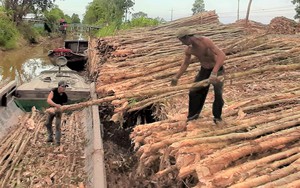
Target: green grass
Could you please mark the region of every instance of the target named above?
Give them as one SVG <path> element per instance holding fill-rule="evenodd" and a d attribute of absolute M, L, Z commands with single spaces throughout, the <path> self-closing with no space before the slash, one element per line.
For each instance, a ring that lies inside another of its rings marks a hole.
<path fill-rule="evenodd" d="M 121 23 L 115 22 L 111 23 L 108 25 L 99 30 L 97 34 L 95 34 L 99 37 L 110 36 L 116 35 L 114 34 L 119 30 L 126 30 L 135 28 L 146 27 L 155 26 L 160 24 L 161 22 L 162 24 L 162 20 L 158 19 L 147 18 L 145 17 L 140 17 L 127 22 Z"/>

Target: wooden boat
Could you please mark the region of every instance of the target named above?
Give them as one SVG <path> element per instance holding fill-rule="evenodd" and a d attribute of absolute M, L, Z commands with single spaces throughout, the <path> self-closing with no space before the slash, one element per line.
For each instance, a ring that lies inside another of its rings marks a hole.
<path fill-rule="evenodd" d="M 17 81 L 6 82 L 0 81 L 0 95 L 1 99 L 0 114 L 0 151 L 1 165 L 10 162 L 17 162 L 10 165 L 10 164 L 5 167 L 1 166 L 1 171 L 5 174 L 13 174 L 9 176 L 0 176 L 2 187 L 10 187 L 15 178 L 13 169 L 19 166 L 25 166 L 29 162 L 21 158 L 29 158 L 36 154 L 38 155 L 41 151 L 53 146 L 50 143 L 45 145 L 45 139 L 44 135 L 38 136 L 44 128 L 39 126 L 44 124 L 46 116 L 36 112 L 37 116 L 32 113 L 27 113 L 18 108 L 14 100 L 14 94 L 17 87 Z M 87 107 L 77 113 L 64 113 L 62 120 L 64 127 L 63 131 L 65 135 L 76 133 L 76 140 L 72 137 L 62 137 L 62 146 L 67 149 L 58 154 L 67 155 L 71 152 L 84 153 L 84 159 L 81 154 L 72 158 L 73 164 L 78 163 L 86 164 L 86 168 L 82 170 L 80 164 L 77 169 L 81 170 L 80 174 L 76 176 L 72 175 L 73 169 L 67 171 L 63 171 L 63 174 L 68 173 L 65 179 L 70 179 L 75 177 L 81 178 L 83 173 L 89 175 L 84 180 L 91 187 L 107 187 L 104 159 L 104 152 L 94 152 L 97 151 L 103 151 L 103 143 L 101 135 L 103 131 L 100 120 L 97 106 Z M 53 170 L 58 171 L 62 169 L 65 165 L 60 168 L 56 166 L 51 165 L 58 161 L 56 157 L 49 158 L 48 154 L 43 156 L 36 156 L 40 159 L 38 163 L 31 164 L 32 169 L 24 168 L 19 168 L 19 174 L 28 173 L 34 173 L 42 164 L 44 169 L 48 169 L 40 178 L 47 178 Z M 93 99 L 97 98 L 94 89 L 92 89 L 90 94 Z M 62 68 L 62 73 L 76 72 Z M 17 185 L 23 188 L 29 182 L 24 182 Z M 60 182 L 59 186 L 65 187 L 65 182 Z M 44 165 L 44 159 L 49 161 Z M 32 139 L 36 143 L 40 144 L 32 144 Z M 23 92 L 20 86 L 18 90 Z M 95 88 L 92 83 L 91 88 Z M 68 84 L 74 87 L 76 85 Z M 59 77 L 62 75 L 54 75 Z M 72 87 L 70 91 L 74 91 Z"/>
<path fill-rule="evenodd" d="M 94 152 L 97 151 L 103 151 L 103 141 L 101 135 L 103 131 L 100 120 L 98 106 L 93 106 L 87 107 L 75 113 L 65 113 L 62 117 L 62 126 L 64 127 L 62 131 L 66 136 L 62 137 L 62 142 L 60 147 L 56 147 L 50 143 L 46 144 L 46 139 L 43 133 L 46 128 L 42 127 L 45 122 L 46 114 L 40 113 L 26 113 L 17 107 L 15 103 L 9 99 L 16 86 L 16 81 L 10 83 L 0 84 L 0 96 L 6 98 L 7 104 L 0 107 L 0 146 L 1 170 L 3 174 L 9 174 L 9 176 L 0 176 L 1 187 L 6 188 L 11 186 L 15 180 L 14 173 L 14 169 L 28 165 L 28 160 L 22 160 L 25 158 L 39 159 L 38 162 L 30 163 L 30 168 L 18 168 L 19 175 L 25 173 L 32 174 L 42 166 L 47 170 L 39 178 L 48 178 L 50 173 L 64 169 L 59 175 L 64 175 L 65 180 L 72 180 L 73 177 L 81 179 L 73 182 L 84 185 L 78 182 L 87 182 L 89 187 L 102 188 L 107 187 L 104 157 L 104 152 Z M 61 167 L 53 166 L 57 161 L 56 155 L 68 156 L 69 153 L 81 153 L 69 159 L 65 157 Z M 61 150 L 51 158 L 47 155 L 38 155 L 43 151 L 48 151 L 56 148 Z M 68 187 L 65 182 L 61 181 L 56 184 L 60 187 Z M 29 181 L 25 181 L 18 184 L 19 187 L 26 187 Z M 76 167 L 65 170 L 69 163 L 73 163 Z M 74 169 L 81 171 L 78 175 L 73 175 Z M 91 96 L 96 99 L 96 94 L 92 89 Z M 44 188 L 45 181 L 40 184 Z M 81 177 L 86 174 L 84 181 Z M 76 137 L 67 136 L 70 134 Z M 47 164 L 45 164 L 44 160 L 47 160 Z M 92 83 L 90 87 L 94 88 Z M 63 147 L 68 149 L 59 149 Z M 66 172 L 69 175 L 65 176 Z"/>
<path fill-rule="evenodd" d="M 56 66 L 49 70 L 44 71 L 37 77 L 33 79 L 29 82 L 23 84 L 16 88 L 15 94 L 15 98 L 14 100 L 18 107 L 25 111 L 31 111 L 31 109 L 34 105 L 38 110 L 43 110 L 49 106 L 46 101 L 49 93 L 52 88 L 58 87 L 58 82 L 62 80 L 66 81 L 69 87 L 66 88 L 66 92 L 69 100 L 67 104 L 70 104 L 87 100 L 90 98 L 90 84 L 87 83 L 82 76 L 79 75 L 76 71 L 72 70 L 67 67 L 60 67 Z"/>
<path fill-rule="evenodd" d="M 62 56 L 66 58 L 68 60 L 67 65 L 70 69 L 77 71 L 81 71 L 84 70 L 86 63 L 88 59 L 87 48 L 88 50 L 88 40 L 83 40 L 81 37 L 77 40 L 65 40 L 64 43 L 64 47 L 60 48 L 57 48 L 48 52 L 48 56 L 50 60 L 50 62 L 54 65 L 56 65 L 56 60 L 57 58 Z"/>
<path fill-rule="evenodd" d="M 22 110 L 18 108 L 14 102 L 14 94 L 17 86 L 17 82 L 15 81 L 5 81 L 0 83 L 0 96 L 1 100 L 0 109 L 0 140 L 7 135 L 7 134 L 12 127 L 12 126 L 18 122 L 18 117 L 24 114 Z"/>

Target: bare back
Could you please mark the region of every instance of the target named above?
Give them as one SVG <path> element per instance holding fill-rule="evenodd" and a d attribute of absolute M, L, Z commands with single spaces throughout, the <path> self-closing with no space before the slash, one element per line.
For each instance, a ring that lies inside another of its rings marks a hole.
<path fill-rule="evenodd" d="M 187 56 L 188 55 L 192 55 L 196 56 L 199 60 L 203 68 L 210 69 L 214 68 L 214 67 L 216 63 L 216 58 L 217 52 L 215 51 L 221 50 L 215 46 L 212 42 L 212 41 L 207 38 L 203 37 L 198 37 L 200 38 L 193 37 L 192 40 L 192 45 L 187 47 L 185 52 Z"/>

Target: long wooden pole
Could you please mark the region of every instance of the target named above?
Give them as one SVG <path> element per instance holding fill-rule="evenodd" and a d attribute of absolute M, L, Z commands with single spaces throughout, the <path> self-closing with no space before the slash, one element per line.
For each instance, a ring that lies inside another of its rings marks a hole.
<path fill-rule="evenodd" d="M 252 4 L 252 0 L 249 0 L 248 9 L 247 7 L 246 21 L 246 27 L 248 24 L 249 17 L 251 5 Z"/>
<path fill-rule="evenodd" d="M 237 20 L 239 20 L 239 16 L 240 6 L 240 0 L 238 0 L 238 4 L 237 15 Z"/>
<path fill-rule="evenodd" d="M 177 91 L 187 90 L 193 88 L 205 87 L 206 86 L 210 84 L 208 79 L 207 79 L 200 82 L 187 84 L 185 85 L 172 86 L 163 88 L 146 90 L 140 91 L 126 91 L 128 92 L 118 94 L 114 96 L 110 96 L 103 98 L 88 101 L 75 104 L 62 106 L 61 109 L 63 111 L 71 111 L 80 109 L 84 108 L 88 106 L 96 105 L 100 104 L 104 102 L 108 102 L 119 99 L 126 98 L 131 98 L 150 97 L 154 95 L 159 95 L 165 93 Z M 225 76 L 228 80 L 253 74 L 257 73 L 261 73 L 267 71 L 279 71 L 296 70 L 300 69 L 300 64 L 292 64 L 288 65 L 280 65 L 268 66 L 243 72 L 239 72 Z M 54 108 L 50 108 L 45 111 L 47 113 L 55 113 L 58 109 Z M 222 80 L 224 79 L 222 75 L 218 77 L 221 81 Z"/>

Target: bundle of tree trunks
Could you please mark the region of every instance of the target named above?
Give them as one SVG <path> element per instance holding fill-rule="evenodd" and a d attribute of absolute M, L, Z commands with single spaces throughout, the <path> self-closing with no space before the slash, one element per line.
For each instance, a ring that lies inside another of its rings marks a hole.
<path fill-rule="evenodd" d="M 139 29 L 122 32 L 116 36 L 98 39 L 94 43 L 93 51 L 98 60 L 91 63 L 94 68 L 89 74 L 96 75 L 96 87 L 99 99 L 82 105 L 88 105 L 111 101 L 115 108 L 114 121 L 123 121 L 125 112 L 140 110 L 150 105 L 163 104 L 164 110 L 159 111 L 165 115 L 154 114 L 159 117 L 165 117 L 155 123 L 136 126 L 131 135 L 139 158 L 138 165 L 138 178 L 143 177 L 158 186 L 172 186 L 183 183 L 188 187 L 254 187 L 258 186 L 271 187 L 299 187 L 300 171 L 299 167 L 300 107 L 300 66 L 299 62 L 300 40 L 294 35 L 271 36 L 266 33 L 258 34 L 244 32 L 244 28 L 234 25 L 224 25 L 216 22 L 199 24 L 195 16 L 190 18 L 188 22 L 184 20 L 153 28 Z M 226 73 L 224 79 L 224 97 L 225 103 L 223 116 L 224 122 L 219 125 L 215 125 L 212 120 L 211 108 L 214 97 L 211 89 L 200 118 L 187 123 L 186 118 L 188 106 L 188 92 L 191 87 L 201 87 L 208 84 L 207 80 L 194 84 L 193 80 L 199 69 L 200 63 L 194 58 L 186 72 L 180 79 L 177 87 L 170 87 L 170 78 L 176 74 L 184 58 L 184 47 L 176 37 L 176 31 L 183 27 L 188 27 L 195 31 L 196 36 L 205 36 L 210 38 L 226 53 L 227 57 L 225 64 Z M 215 15 L 211 12 L 205 20 L 214 20 Z M 96 49 L 109 49 L 104 54 Z"/>
<path fill-rule="evenodd" d="M 294 33 L 299 32 L 299 24 L 293 20 L 283 17 L 277 17 L 273 19 L 272 19 L 268 27 L 268 33 L 273 34 L 296 34 Z"/>
<path fill-rule="evenodd" d="M 286 91 L 246 98 L 226 107 L 224 111 L 224 124 L 216 125 L 206 116 L 198 120 L 192 121 L 187 123 L 185 120 L 168 120 L 135 127 L 131 136 L 134 141 L 139 159 L 139 174 L 152 174 L 151 179 L 155 181 L 160 185 L 168 183 L 170 187 L 175 179 L 184 181 L 189 187 L 193 186 L 202 187 L 255 187 L 259 186 L 270 187 L 279 187 L 283 186 L 290 187 L 299 187 L 300 172 L 299 165 L 300 160 L 299 149 L 300 143 L 299 139 L 300 135 L 300 117 L 299 113 L 300 105 L 300 90 L 297 88 L 291 91 L 287 90 Z"/>
<path fill-rule="evenodd" d="M 23 116 L 19 118 L 19 122 L 15 129 L 6 136 L 0 143 L 0 187 L 32 187 L 36 188 L 53 187 L 85 188 L 87 177 L 85 167 L 84 150 L 85 136 L 81 122 L 80 112 L 76 112 L 71 115 L 64 115 L 62 121 L 62 131 L 63 135 L 61 139 L 62 143 L 59 147 L 46 142 L 47 135 L 44 124 L 47 117 L 34 109 L 31 113 L 27 113 Z M 53 127 L 54 133 L 55 131 L 55 127 Z"/>
<path fill-rule="evenodd" d="M 160 26 L 155 27 L 150 30 L 156 30 L 164 28 L 164 29 L 168 28 L 169 29 L 176 29 L 179 27 L 183 27 L 187 26 L 188 27 L 194 25 L 210 24 L 215 23 L 219 23 L 218 16 L 215 12 L 216 11 L 211 11 L 207 12 L 204 12 L 193 15 L 195 16 L 183 18 L 170 22 L 167 23 Z"/>
<path fill-rule="evenodd" d="M 184 47 L 176 37 L 176 32 L 180 27 L 176 29 L 162 26 L 158 29 L 153 30 L 153 28 L 139 29 L 125 32 L 125 31 L 114 37 L 97 39 L 93 42 L 94 46 L 93 51 L 96 58 L 90 63 L 93 68 L 90 72 L 91 75 L 97 75 L 97 81 L 96 88 L 101 100 L 96 102 L 115 100 L 113 103 L 116 107 L 116 117 L 122 117 L 124 112 L 139 110 L 151 104 L 156 104 L 174 96 L 186 95 L 193 82 L 194 77 L 199 69 L 200 65 L 194 58 L 186 73 L 179 81 L 179 87 L 170 87 L 170 78 L 176 74 L 184 58 Z M 227 55 L 226 66 L 226 75 L 225 82 L 233 84 L 248 76 L 257 77 L 263 71 L 282 70 L 281 66 L 287 66 L 283 70 L 294 69 L 297 65 L 299 46 L 298 42 L 292 37 L 284 39 L 282 37 L 272 38 L 265 34 L 259 35 L 245 34 L 243 27 L 230 26 L 212 23 L 201 24 L 188 22 L 193 25 L 187 26 L 195 32 L 196 36 L 206 36 L 212 39 Z M 110 49 L 104 53 L 96 49 Z M 215 16 L 211 13 L 207 16 L 215 18 Z M 105 98 L 108 94 L 110 98 Z M 296 65 L 287 65 L 293 63 Z M 251 71 L 255 71 L 252 75 Z M 195 20 L 191 18 L 188 20 Z"/>
<path fill-rule="evenodd" d="M 266 25 L 259 22 L 254 21 L 250 20 L 246 21 L 246 19 L 239 19 L 241 20 L 237 20 L 235 23 L 229 24 L 231 25 L 242 27 L 244 27 L 244 30 L 249 33 L 254 34 L 254 33 L 261 34 L 266 32 L 267 27 Z"/>

